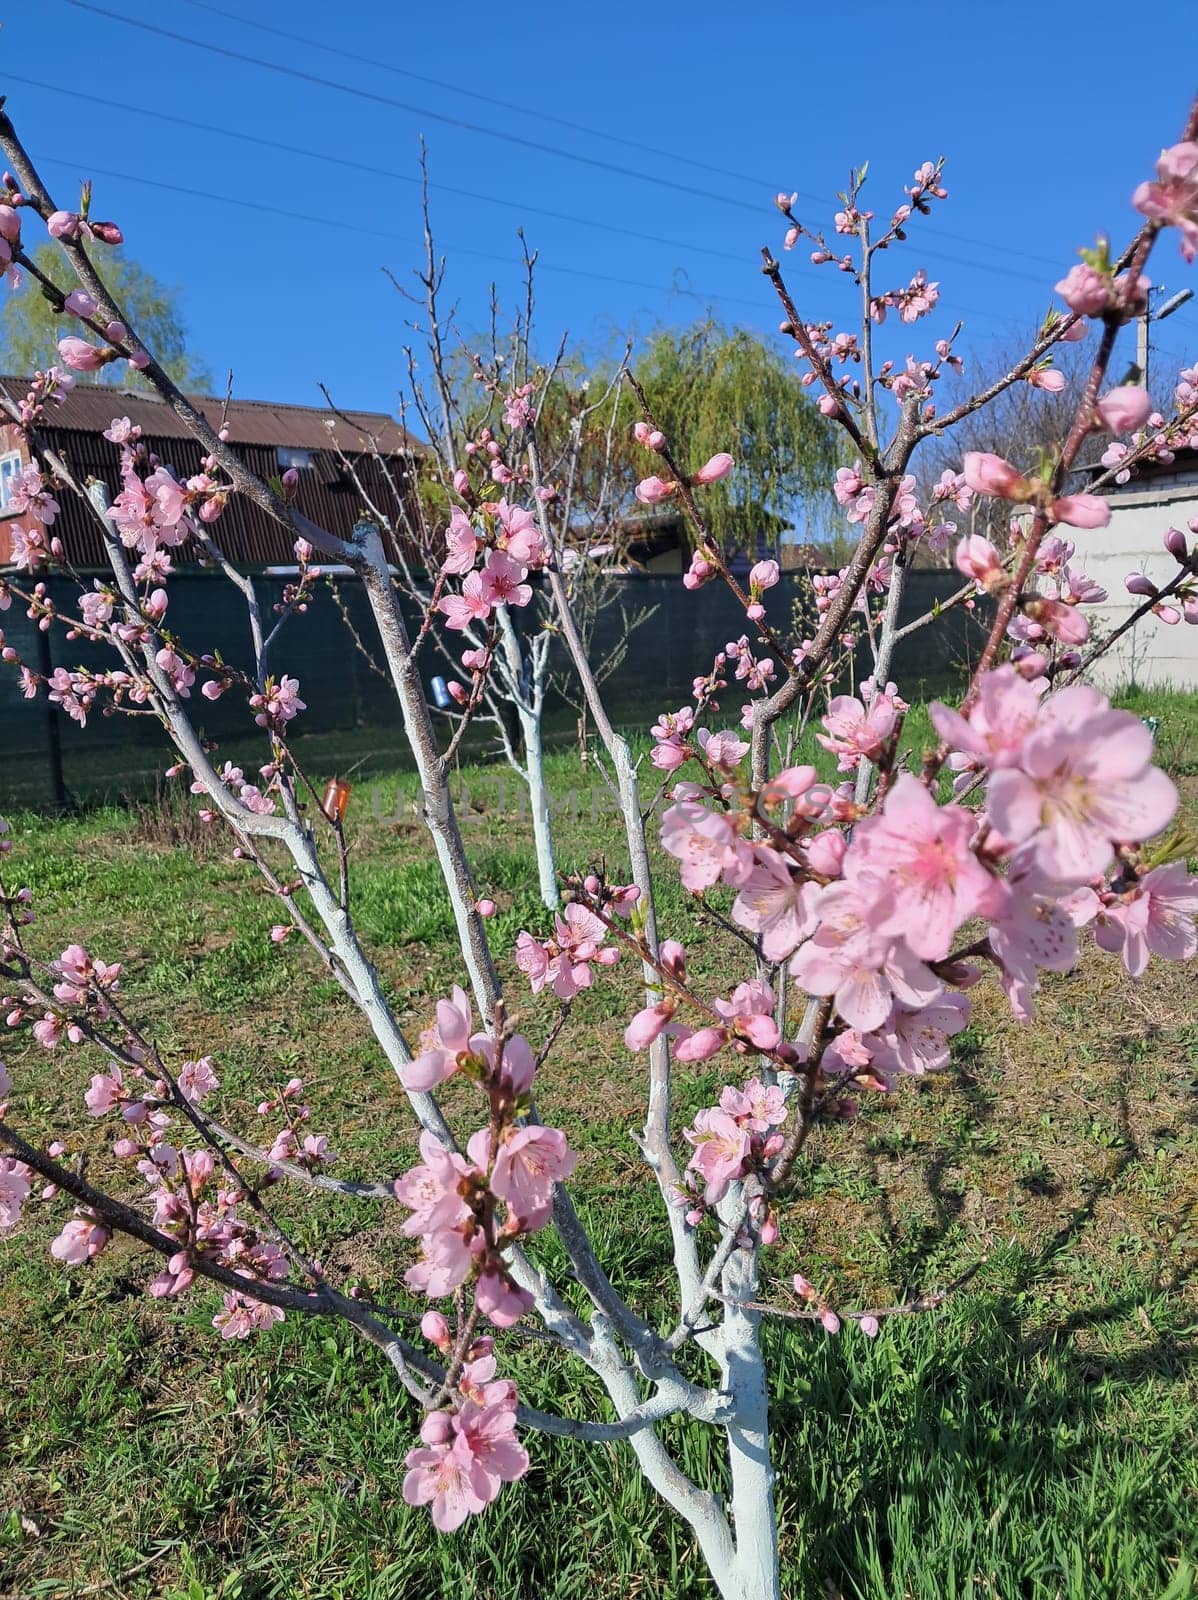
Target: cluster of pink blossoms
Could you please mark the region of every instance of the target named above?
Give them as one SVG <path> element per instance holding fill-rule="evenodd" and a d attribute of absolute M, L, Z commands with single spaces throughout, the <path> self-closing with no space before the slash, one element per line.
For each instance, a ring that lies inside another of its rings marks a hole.
<path fill-rule="evenodd" d="M 688 1190 L 678 1198 L 689 1206 L 688 1221 L 694 1225 L 724 1198 L 732 1184 L 764 1166 L 782 1148 L 783 1136 L 778 1130 L 788 1117 L 783 1090 L 754 1076 L 740 1090 L 728 1085 L 722 1090 L 718 1105 L 697 1112 L 692 1126 L 683 1132 L 693 1150 L 686 1171 Z M 777 1229 L 771 1217 L 762 1235 L 762 1243 L 776 1243 Z"/>
<path fill-rule="evenodd" d="M 965 991 L 980 971 L 954 950 L 967 923 L 988 925 L 985 953 L 998 967 L 1017 1016 L 1029 1017 L 1039 969 L 1066 970 L 1077 958 L 1077 929 L 1093 921 L 1102 947 L 1122 949 L 1129 970 L 1143 966 L 1144 950 L 1192 951 L 1195 884 L 1183 867 L 1138 849 L 1169 826 L 1178 800 L 1170 779 L 1152 764 L 1151 735 L 1133 715 L 1113 709 L 1099 692 L 1078 685 L 1050 696 L 1010 665 L 982 677 L 976 701 L 966 715 L 936 704 L 932 716 L 964 781 L 986 777 L 986 805 L 980 814 L 955 803 L 941 805 L 917 777 L 903 772 L 890 781 L 879 813 L 862 817 L 848 793 L 820 784 L 811 767 L 783 771 L 756 800 L 735 782 L 713 789 L 681 783 L 663 821 L 662 846 L 679 860 L 683 885 L 698 893 L 722 882 L 735 890 L 732 919 L 758 935 L 767 961 L 788 960 L 799 989 L 832 1002 L 841 1027 L 825 1052 L 826 1067 L 886 1088 L 895 1072 L 922 1073 L 947 1061 L 947 1040 L 969 1020 Z M 826 721 L 829 743 L 856 757 L 880 752 L 893 710 L 873 729 L 860 702 L 840 703 Z M 767 842 L 750 837 L 756 807 L 785 807 L 786 825 Z M 733 1032 L 702 1028 L 701 1047 L 677 1052 L 700 1056 L 722 1047 Z M 640 1013 L 629 1029 L 637 1043 L 649 1029 L 648 1013 Z M 672 1025 L 673 1001 L 656 1008 L 662 1026 Z"/>
<path fill-rule="evenodd" d="M 497 1379 L 491 1338 L 479 1337 L 471 1345 L 457 1382 L 455 1404 L 427 1414 L 421 1429 L 422 1446 L 409 1451 L 402 1491 L 404 1500 L 412 1506 L 430 1505 L 433 1524 L 443 1534 L 456 1530 L 469 1515 L 478 1514 L 496 1497 L 504 1483 L 518 1480 L 530 1467 L 527 1452 L 514 1437 L 517 1405 L 516 1387 L 509 1381 Z M 429 1312 L 422 1321 L 422 1329 L 435 1345 L 448 1354 L 452 1346 L 448 1325 L 440 1313 Z"/>
<path fill-rule="evenodd" d="M 248 1280 L 275 1282 L 289 1278 L 292 1267 L 277 1243 L 237 1209 L 247 1196 L 234 1179 L 223 1172 L 208 1149 L 188 1150 L 171 1143 L 171 1107 L 177 1104 L 171 1084 L 139 1063 L 143 1048 L 130 1039 L 124 1065 L 114 1060 L 106 1071 L 93 1074 L 83 1100 L 91 1118 L 119 1117 L 120 1128 L 111 1147 L 116 1160 L 133 1165 L 153 1191 L 153 1225 L 177 1242 L 177 1250 L 147 1288 L 156 1297 L 179 1296 L 192 1286 L 200 1260 L 222 1265 Z M 32 1023 L 32 1035 L 48 1049 L 65 1039 L 79 1045 L 112 1014 L 108 999 L 119 987 L 120 965 L 100 963 L 79 945 L 71 945 L 52 966 L 53 995 L 60 1008 Z M 51 1254 L 65 1266 L 79 1266 L 101 1254 L 113 1236 L 103 1219 L 81 1205 L 51 1245 Z M 213 1321 L 225 1338 L 242 1337 L 282 1317 L 282 1311 L 234 1291 Z M 195 1106 L 220 1085 L 210 1057 L 183 1062 L 175 1082 L 182 1099 Z M 30 1188 L 29 1176 L 18 1164 L 0 1162 L 0 1227 L 12 1226 Z M 29 1020 L 19 1005 L 7 1015 L 10 1027 Z M 8 1088 L 7 1075 L 0 1073 L 0 1102 Z M 58 1158 L 69 1152 L 57 1143 L 48 1152 Z M 43 1199 L 53 1199 L 57 1191 L 52 1184 L 43 1191 Z"/>
<path fill-rule="evenodd" d="M 516 948 L 516 963 L 528 979 L 534 995 L 548 985 L 561 1001 L 571 1000 L 580 990 L 591 987 L 593 980 L 592 966 L 612 966 L 620 959 L 618 947 L 604 945 L 608 929 L 600 917 L 583 904 L 571 901 L 554 919 L 555 931 L 551 938 L 539 940 L 526 930 L 519 932 Z M 629 884 L 610 891 L 613 908 L 621 915 L 628 916 L 639 897 L 639 890 Z M 595 893 L 599 892 L 599 879 L 589 879 Z"/>
<path fill-rule="evenodd" d="M 425 1130 L 420 1139 L 421 1163 L 395 1182 L 396 1197 L 412 1211 L 403 1231 L 421 1242 L 422 1259 L 405 1274 L 409 1286 L 435 1299 L 449 1295 L 473 1275 L 477 1307 L 499 1326 L 510 1326 L 528 1310 L 532 1298 L 513 1281 L 502 1250 L 511 1239 L 543 1228 L 551 1216 L 554 1186 L 572 1172 L 577 1159 L 559 1130 L 517 1120 L 519 1111 L 529 1103 L 536 1063 L 526 1038 L 517 1034 L 499 1038 L 487 1032 L 474 1032 L 471 1005 L 465 993 L 456 986 L 451 999 L 438 1001 L 435 1025 L 421 1037 L 421 1052 L 400 1073 L 406 1089 L 424 1093 L 456 1074 L 478 1083 L 487 1095 L 491 1109 L 491 1123 L 471 1136 L 464 1155 L 446 1148 L 435 1135 Z M 504 1208 L 506 1218 L 500 1223 L 496 1203 Z"/>
<path fill-rule="evenodd" d="M 113 420 L 103 436 L 119 446 L 122 488 L 108 511 L 124 546 L 141 557 L 135 574 L 140 580 L 150 576 L 165 577 L 171 569 L 168 551 L 182 544 L 193 530 L 192 515 L 207 523 L 216 520 L 224 509 L 229 490 L 215 479 L 216 462 L 206 457 L 201 472 L 180 484 L 141 443 L 141 429 L 124 416 Z"/>

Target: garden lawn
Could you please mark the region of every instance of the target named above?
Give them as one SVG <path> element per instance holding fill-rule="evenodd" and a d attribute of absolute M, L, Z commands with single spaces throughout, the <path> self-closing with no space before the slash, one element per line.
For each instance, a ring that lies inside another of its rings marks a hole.
<path fill-rule="evenodd" d="M 1194 970 L 1154 964 L 1139 985 L 1092 948 L 1075 974 L 1046 983 L 1035 1028 L 1018 1027 L 989 983 L 947 1072 L 863 1103 L 861 1115 L 812 1139 L 767 1277 L 779 1299 L 799 1268 L 843 1305 L 886 1303 L 981 1267 L 939 1313 L 887 1323 L 876 1340 L 776 1322 L 765 1333 L 775 1360 L 775 1430 L 787 1600 L 1191 1600 L 1198 1592 L 1194 1264 L 1198 1261 L 1198 1038 Z M 532 1471 L 487 1514 L 446 1540 L 401 1502 L 402 1465 L 419 1420 L 379 1359 L 337 1326 L 294 1319 L 247 1345 L 224 1345 L 209 1325 L 219 1299 L 204 1287 L 167 1307 L 141 1292 L 153 1265 L 119 1241 L 89 1270 L 62 1271 L 45 1249 L 70 1207 L 56 1200 L 0 1244 L 0 1596 L 348 1600 L 568 1600 L 691 1599 L 712 1593 L 687 1532 L 640 1483 L 630 1450 L 531 1438 Z M 390 1178 L 412 1163 L 413 1137 L 398 1088 L 354 1010 L 297 943 L 269 943 L 279 907 L 184 803 L 111 807 L 55 822 L 21 815 L 6 868 L 37 893 L 36 948 L 52 957 L 73 937 L 125 967 L 124 1000 L 176 1059 L 212 1053 L 224 1084 L 213 1105 L 250 1133 L 261 1085 L 302 1075 L 316 1130 L 328 1134 L 342 1174 Z M 631 1137 L 644 1115 L 644 1064 L 619 1043 L 636 982 L 627 960 L 579 999 L 541 1078 L 541 1110 L 584 1154 L 572 1188 L 613 1278 L 651 1317 L 669 1317 L 671 1269 L 658 1208 Z M 348 817 L 356 876 L 354 915 L 412 1036 L 461 972 L 448 905 L 405 777 L 362 766 Z M 515 783 L 498 768 L 466 768 L 456 786 L 481 891 L 493 897 L 510 998 L 535 1044 L 556 1014 L 530 997 L 509 956 L 518 929 L 546 927 Z M 323 1200 L 313 1210 L 284 1195 L 279 1208 L 307 1246 L 394 1304 L 409 1255 L 397 1208 Z M 577 871 L 605 856 L 614 879 L 625 875 L 619 826 L 594 765 L 564 753 L 550 759 L 562 868 Z M 82 1128 L 88 1053 L 8 1048 L 17 1122 L 47 1137 Z M 580 1414 L 600 1405 L 595 1380 L 535 1342 L 505 1338 L 503 1363 L 530 1400 Z M 661 923 L 689 945 L 692 973 L 719 993 L 744 963 L 715 921 L 692 918 L 670 863 L 662 863 Z M 1159 720 L 1158 749 L 1182 788 L 1187 822 L 1198 827 L 1198 708 L 1187 698 L 1138 695 L 1132 707 Z M 677 1073 L 677 1127 L 737 1069 L 723 1057 Z M 719 1485 L 718 1440 L 672 1422 L 665 1431 L 685 1470 Z M 308 747 L 318 779 L 353 763 L 326 740 Z M 87 1126 L 94 1175 L 109 1169 L 100 1127 Z M 929 737 L 920 707 L 906 725 L 916 751 Z"/>

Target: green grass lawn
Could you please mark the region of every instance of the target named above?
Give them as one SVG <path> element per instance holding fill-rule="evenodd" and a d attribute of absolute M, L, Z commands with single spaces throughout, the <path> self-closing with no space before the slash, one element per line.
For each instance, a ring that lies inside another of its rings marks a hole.
<path fill-rule="evenodd" d="M 938 1314 L 887 1324 L 876 1341 L 774 1323 L 775 1428 L 787 1600 L 1095 1600 L 1194 1600 L 1198 1584 L 1194 1264 L 1198 1263 L 1198 1037 L 1193 970 L 1156 967 L 1133 986 L 1113 958 L 1092 952 L 1077 972 L 1045 986 L 1037 1027 L 1020 1029 L 988 989 L 948 1071 L 817 1136 L 800 1169 L 773 1267 L 780 1284 L 799 1268 L 849 1306 L 938 1285 L 986 1257 L 972 1284 Z M 200 1288 L 181 1307 L 162 1307 L 140 1289 L 154 1268 L 120 1243 L 89 1270 L 61 1271 L 44 1248 L 69 1209 L 59 1200 L 0 1243 L 0 1596 L 356 1600 L 698 1598 L 712 1593 L 685 1529 L 641 1486 L 630 1451 L 531 1438 L 532 1472 L 457 1536 L 442 1540 L 400 1500 L 403 1460 L 419 1420 L 374 1356 L 335 1327 L 292 1320 L 248 1346 L 227 1347 L 209 1326 L 218 1298 Z M 184 807 L 132 803 L 54 821 L 16 816 L 19 872 L 39 897 L 38 947 L 49 955 L 80 933 L 96 955 L 125 962 L 125 1001 L 178 1055 L 218 1057 L 221 1113 L 248 1129 L 257 1085 L 298 1072 L 343 1174 L 388 1178 L 412 1162 L 412 1134 L 397 1087 L 356 1013 L 295 945 L 269 945 L 276 905 Z M 635 976 L 622 965 L 581 998 L 542 1078 L 542 1109 L 585 1153 L 573 1188 L 614 1279 L 650 1317 L 669 1314 L 671 1263 L 631 1136 L 644 1113 L 643 1062 L 625 1054 L 613 1023 L 631 1011 Z M 360 762 L 349 824 L 356 868 L 355 914 L 405 1026 L 417 1032 L 460 971 L 447 903 L 392 746 L 365 739 L 301 742 L 318 778 Z M 493 896 L 510 997 L 535 1043 L 553 1019 L 514 972 L 509 951 L 519 927 L 542 928 L 525 818 L 499 769 L 464 768 L 457 786 L 481 889 Z M 284 1213 L 308 1246 L 394 1303 L 408 1255 L 394 1209 L 334 1200 Z M 565 750 L 550 759 L 563 868 L 624 864 L 617 825 L 596 773 Z M 45 1136 L 80 1128 L 89 1057 L 9 1048 L 18 1119 Z M 531 1400 L 582 1413 L 599 1405 L 594 1378 L 512 1338 L 503 1362 Z M 1191 699 L 1138 695 L 1132 707 L 1159 720 L 1158 745 L 1198 822 L 1198 710 Z M 740 963 L 718 926 L 694 923 L 670 866 L 661 873 L 664 924 L 687 939 L 694 972 L 718 991 Z M 722 1483 L 717 1440 L 672 1421 L 665 1432 L 683 1467 L 707 1483 Z M 678 1127 L 732 1069 L 719 1059 L 678 1073 Z M 94 1174 L 105 1172 L 104 1140 L 89 1126 Z M 915 748 L 928 736 L 919 708 L 907 724 Z"/>

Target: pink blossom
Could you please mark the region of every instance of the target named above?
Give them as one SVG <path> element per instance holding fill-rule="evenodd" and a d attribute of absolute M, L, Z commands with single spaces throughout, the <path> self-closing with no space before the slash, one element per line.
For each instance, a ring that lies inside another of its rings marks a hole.
<path fill-rule="evenodd" d="M 696 1172 L 704 1182 L 703 1202 L 709 1206 L 715 1205 L 726 1193 L 732 1182 L 742 1176 L 751 1148 L 749 1132 L 731 1115 L 719 1108 L 705 1108 L 697 1113 L 693 1127 L 684 1131 L 684 1136 L 694 1148 L 687 1170 Z"/>
<path fill-rule="evenodd" d="M 771 587 L 775 586 L 780 580 L 780 569 L 777 561 L 771 559 L 757 562 L 751 569 L 749 576 L 751 593 L 758 594 Z"/>
<path fill-rule="evenodd" d="M 267 679 L 265 693 L 251 696 L 250 706 L 258 708 L 255 723 L 262 727 L 282 725 L 290 721 L 301 711 L 306 709 L 306 704 L 298 696 L 298 679 L 284 675 L 276 683 L 271 679 Z M 244 791 L 240 799 L 245 803 Z"/>
<path fill-rule="evenodd" d="M 482 578 L 479 572 L 470 572 L 463 582 L 461 594 L 446 594 L 439 600 L 437 608 L 446 618 L 446 626 L 451 629 L 462 630 L 469 628 L 475 622 L 484 621 L 491 615 L 492 603 L 484 591 Z"/>
<path fill-rule="evenodd" d="M 1002 967 L 1004 986 L 1016 1017 L 1030 1021 L 1038 969 L 1064 972 L 1073 968 L 1078 956 L 1077 926 L 1066 905 L 1039 891 L 1044 882 L 1023 853 L 1012 866 L 1010 881 L 1012 890 L 1006 908 L 990 928 L 989 942 Z"/>
<path fill-rule="evenodd" d="M 1049 393 L 1059 393 L 1064 390 L 1066 382 L 1064 373 L 1047 363 L 1042 363 L 1033 367 L 1027 375 L 1027 380 L 1030 385 Z"/>
<path fill-rule="evenodd" d="M 681 1031 L 674 1047 L 674 1054 L 677 1060 L 692 1063 L 709 1059 L 720 1051 L 728 1041 L 728 1031 L 723 1028 L 711 1026 L 692 1031 L 688 1030 Z"/>
<path fill-rule="evenodd" d="M 895 1000 L 914 1009 L 924 1006 L 941 993 L 943 986 L 902 941 L 880 931 L 883 925 L 893 926 L 896 920 L 894 898 L 884 886 L 860 882 L 837 882 L 820 890 L 817 932 L 793 955 L 789 969 L 804 992 L 819 996 L 833 995 L 838 1012 L 850 1026 L 868 1032 L 883 1025 Z"/>
<path fill-rule="evenodd" d="M 541 560 L 544 552 L 541 535 L 533 515 L 525 509 L 510 504 L 502 499 L 495 507 L 499 525 L 499 543 L 513 561 L 525 567 L 536 566 Z"/>
<path fill-rule="evenodd" d="M 1019 760 L 1027 736 L 1038 720 L 1041 708 L 1041 696 L 1036 687 L 1022 679 L 1013 666 L 1005 665 L 981 676 L 977 684 L 978 696 L 967 718 L 938 702 L 932 702 L 928 713 L 937 732 L 953 749 L 967 753 L 982 765 L 996 768 L 1014 764 Z"/>
<path fill-rule="evenodd" d="M 1141 183 L 1133 194 L 1133 205 L 1150 219 L 1179 227 L 1182 235 L 1181 246 L 1183 257 L 1188 261 L 1193 261 L 1198 250 L 1198 143 L 1186 140 L 1163 151 L 1157 163 L 1155 180 Z"/>
<path fill-rule="evenodd" d="M 225 1340 L 244 1339 L 286 1318 L 282 1308 L 248 1298 L 237 1292 L 233 1292 L 224 1296 L 223 1309 L 213 1317 L 212 1324 Z"/>
<path fill-rule="evenodd" d="M 86 340 L 73 336 L 65 336 L 58 341 L 58 351 L 61 358 L 68 367 L 78 371 L 96 371 L 105 365 L 110 358 L 109 353 L 90 344 Z"/>
<path fill-rule="evenodd" d="M 452 1075 L 469 1049 L 473 1019 L 470 1001 L 461 987 L 454 985 L 451 999 L 437 1001 L 435 1026 L 421 1037 L 421 1053 L 400 1068 L 400 1078 L 406 1088 L 415 1092 L 426 1092 Z"/>
<path fill-rule="evenodd" d="M 443 564 L 444 570 L 454 574 L 466 574 L 472 570 L 480 543 L 477 535 L 469 520 L 459 508 L 453 507 L 449 525 L 446 534 L 446 542 L 449 552 Z"/>
<path fill-rule="evenodd" d="M 482 595 L 490 606 L 505 604 L 520 607 L 527 605 L 532 597 L 531 587 L 523 581 L 526 575 L 526 569 L 502 551 L 492 550 L 488 555 L 481 574 Z"/>
<path fill-rule="evenodd" d="M 414 1213 L 404 1224 L 403 1231 L 410 1236 L 440 1233 L 458 1226 L 469 1218 L 470 1211 L 461 1193 L 462 1180 L 473 1175 L 476 1169 L 463 1157 L 446 1149 L 433 1134 L 423 1131 L 418 1142 L 422 1162 L 394 1181 L 394 1191 L 398 1200 Z"/>
<path fill-rule="evenodd" d="M 30 1171 L 22 1164 L 7 1156 L 0 1156 L 0 1232 L 15 1227 L 20 1217 L 21 1209 L 31 1190 Z"/>
<path fill-rule="evenodd" d="M 624 1039 L 627 1050 L 634 1052 L 648 1048 L 665 1030 L 672 1020 L 676 1007 L 672 1000 L 664 1000 L 653 1005 L 642 1009 L 636 1013 L 625 1029 Z"/>
<path fill-rule="evenodd" d="M 709 765 L 727 772 L 733 772 L 751 748 L 748 743 L 737 739 L 734 733 L 727 730 L 714 733 L 702 727 L 696 735 L 697 741 Z"/>
<path fill-rule="evenodd" d="M 510 1327 L 519 1321 L 533 1305 L 533 1295 L 515 1284 L 501 1264 L 491 1264 L 481 1272 L 477 1281 L 476 1296 L 478 1307 L 498 1327 Z"/>
<path fill-rule="evenodd" d="M 892 898 L 891 913 L 874 917 L 873 928 L 879 933 L 902 937 L 911 951 L 924 961 L 940 960 L 949 954 L 956 930 L 971 917 L 992 917 L 1001 906 L 1002 885 L 976 858 L 970 847 L 977 820 L 970 812 L 954 804 L 939 806 L 917 778 L 906 772 L 897 778 L 887 795 L 881 814 L 859 823 L 844 863 L 846 879 L 866 889 L 869 883 L 879 883 Z"/>
<path fill-rule="evenodd" d="M 1066 645 L 1085 643 L 1091 633 L 1086 617 L 1072 605 L 1062 600 L 1047 598 L 1035 598 L 1024 603 L 1024 615 L 1042 628 L 1053 638 Z"/>
<path fill-rule="evenodd" d="M 873 1063 L 883 1070 L 895 1070 L 917 1076 L 946 1067 L 949 1062 L 949 1039 L 963 1030 L 970 1021 L 970 1003 L 965 996 L 946 992 L 921 1009 L 894 1008 L 890 1019 L 870 1042 L 874 1046 Z"/>
<path fill-rule="evenodd" d="M 688 798 L 669 808 L 663 818 L 661 837 L 663 848 L 681 862 L 680 876 L 685 887 L 694 893 L 712 887 L 722 876 L 729 882 L 739 882 L 753 865 L 752 848 L 741 838 L 733 821 L 727 813 L 710 809 Z"/>
<path fill-rule="evenodd" d="M 205 1056 L 197 1060 L 184 1062 L 177 1079 L 180 1091 L 188 1102 L 195 1105 L 220 1086 L 220 1082 L 215 1073 L 211 1057 Z"/>
<path fill-rule="evenodd" d="M 715 1011 L 724 1018 L 732 1032 L 759 1050 L 775 1050 L 780 1042 L 780 1033 L 773 1015 L 776 1000 L 773 991 L 767 983 L 755 978 L 738 984 L 728 1000 L 716 999 L 713 1003 Z"/>
<path fill-rule="evenodd" d="M 92 1077 L 90 1086 L 84 1097 L 85 1103 L 90 1114 L 94 1117 L 105 1116 L 119 1107 L 126 1095 L 120 1066 L 114 1063 L 107 1074 L 97 1074 Z"/>
<path fill-rule="evenodd" d="M 577 1156 L 568 1146 L 565 1136 L 560 1130 L 534 1124 L 509 1130 L 498 1149 L 490 1179 L 490 1190 L 504 1202 L 526 1231 L 533 1231 L 543 1226 L 551 1215 L 554 1184 L 570 1176 L 577 1164 Z"/>
<path fill-rule="evenodd" d="M 837 696 L 830 701 L 828 711 L 821 720 L 826 733 L 817 735 L 818 740 L 825 748 L 838 754 L 838 768 L 842 771 L 854 771 L 862 758 L 870 759 L 879 754 L 897 724 L 898 714 L 893 701 L 886 694 L 878 694 L 868 709 L 853 696 Z"/>
<path fill-rule="evenodd" d="M 529 1460 L 526 1450 L 513 1438 L 516 1419 L 514 1390 L 511 1384 L 487 1383 L 483 1392 L 494 1398 L 481 1403 L 472 1398 L 466 1400 L 456 1419 L 459 1436 L 465 1439 L 473 1459 L 475 1471 L 486 1475 L 493 1497 L 503 1482 L 514 1482 L 528 1470 Z"/>
<path fill-rule="evenodd" d="M 1073 685 L 1048 698 L 1018 757 L 1018 766 L 1008 765 L 991 776 L 987 793 L 987 810 L 996 828 L 1014 844 L 1031 842 L 1037 864 L 1051 880 L 1080 883 L 1102 873 L 1109 864 L 1115 842 L 1149 839 L 1168 825 L 1177 807 L 1177 790 L 1164 772 L 1152 765 L 1152 738 L 1147 728 L 1133 714 L 1111 708 L 1105 696 L 1085 685 Z"/>
<path fill-rule="evenodd" d="M 88 1214 L 82 1214 L 67 1222 L 61 1233 L 50 1245 L 50 1254 L 68 1267 L 81 1265 L 99 1255 L 111 1239 L 111 1233 L 99 1220 Z"/>
<path fill-rule="evenodd" d="M 768 1086 L 755 1076 L 747 1082 L 741 1091 L 727 1085 L 721 1092 L 719 1107 L 750 1132 L 768 1133 L 771 1128 L 779 1126 L 786 1120 L 787 1110 L 783 1090 L 777 1085 Z"/>
<path fill-rule="evenodd" d="M 754 848 L 754 863 L 742 880 L 732 908 L 732 918 L 740 926 L 760 935 L 762 954 L 766 962 L 780 961 L 791 955 L 801 941 L 815 930 L 814 906 L 818 896 L 818 886 L 801 882 L 791 871 L 782 857 L 770 847 L 758 843 Z"/>
<path fill-rule="evenodd" d="M 450 1442 L 440 1446 L 413 1449 L 406 1457 L 407 1471 L 403 1481 L 402 1491 L 405 1502 L 413 1506 L 430 1505 L 433 1524 L 441 1534 L 454 1532 L 470 1515 L 482 1512 L 490 1501 L 489 1483 L 481 1469 L 476 1467 L 466 1441 L 459 1435 Z"/>
<path fill-rule="evenodd" d="M 1170 960 L 1190 960 L 1198 951 L 1198 934 L 1194 925 L 1198 910 L 1198 878 L 1187 873 L 1184 861 L 1175 861 L 1147 872 L 1130 893 L 1102 908 L 1095 925 L 1095 940 L 1102 949 L 1118 953 L 1131 977 L 1142 975 L 1152 953 Z"/>
<path fill-rule="evenodd" d="M 971 578 L 983 588 L 989 589 L 1005 583 L 1006 577 L 1000 556 L 993 544 L 982 535 L 972 534 L 961 540 L 956 549 L 955 564 L 963 576 Z"/>

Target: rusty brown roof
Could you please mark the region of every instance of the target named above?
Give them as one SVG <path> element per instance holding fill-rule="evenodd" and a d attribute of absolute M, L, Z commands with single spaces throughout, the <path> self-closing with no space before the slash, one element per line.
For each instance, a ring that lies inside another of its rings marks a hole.
<path fill-rule="evenodd" d="M 368 449 L 372 437 L 383 454 L 420 453 L 423 447 L 386 413 L 343 411 L 344 420 L 334 417 L 328 408 L 267 401 L 232 399 L 225 411 L 223 398 L 204 396 L 188 397 L 216 428 L 224 417 L 231 443 L 291 447 L 312 450 L 339 448 L 354 455 Z M 188 430 L 164 401 L 151 392 L 80 381 L 47 419 L 57 432 L 101 433 L 115 418 L 126 416 L 156 439 L 190 438 Z M 18 401 L 30 387 L 28 378 L 0 376 L 0 387 Z"/>
<path fill-rule="evenodd" d="M 412 496 L 415 462 L 395 459 L 402 454 L 424 455 L 426 451 L 385 414 L 362 412 L 345 413 L 350 422 L 332 419 L 327 411 L 294 405 L 240 401 L 228 406 L 229 443 L 249 469 L 265 482 L 281 472 L 277 451 L 284 446 L 311 452 L 310 466 L 300 471 L 295 500 L 298 511 L 343 540 L 348 539 L 368 500 L 394 516 L 393 493 Z M 79 480 L 98 479 L 115 493 L 119 487 L 119 449 L 102 435 L 114 417 L 127 416 L 142 427 L 145 446 L 184 479 L 201 471 L 204 450 L 166 404 L 144 393 L 80 383 L 59 408 L 51 408 L 39 430 L 46 444 L 64 457 Z M 238 566 L 294 565 L 294 536 L 243 495 L 233 493 L 213 529 L 225 553 Z M 62 493 L 54 533 L 61 538 L 71 562 L 82 569 L 105 569 L 104 542 L 88 507 L 73 495 Z M 190 538 L 172 553 L 175 566 L 195 564 L 202 556 Z M 12 558 L 8 518 L 0 517 L 0 567 Z M 24 448 L 13 427 L 0 416 L 0 441 L 8 449 Z M 220 421 L 223 402 L 202 396 L 197 402 L 214 425 Z M 0 377 L 0 385 L 18 401 L 28 389 L 28 380 Z M 387 463 L 375 457 L 370 439 L 374 439 Z M 348 470 L 338 451 L 353 465 Z"/>

